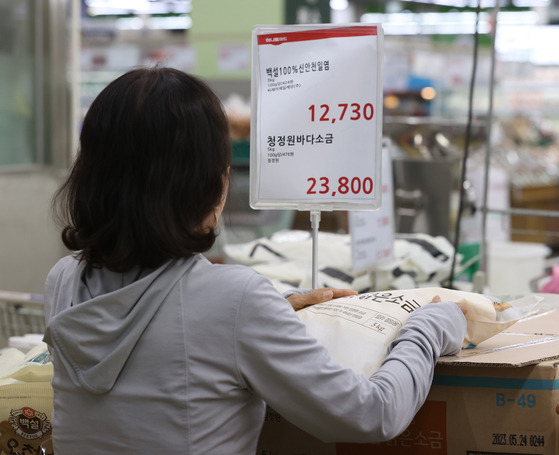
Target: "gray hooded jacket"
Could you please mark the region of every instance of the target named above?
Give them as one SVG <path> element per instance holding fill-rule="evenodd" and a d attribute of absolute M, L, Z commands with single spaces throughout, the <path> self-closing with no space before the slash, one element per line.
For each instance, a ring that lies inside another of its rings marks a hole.
<path fill-rule="evenodd" d="M 430 305 L 414 312 L 401 332 L 381 370 L 368 379 L 341 367 L 315 339 L 309 335 L 288 302 L 277 292 L 266 278 L 243 266 L 215 265 L 200 255 L 187 259 L 173 260 L 154 270 L 134 270 L 123 274 L 87 267 L 70 256 L 63 259 L 50 271 L 45 288 L 47 330 L 45 337 L 54 359 L 54 403 L 53 434 L 55 455 L 205 454 L 254 454 L 267 403 L 297 426 L 325 441 L 372 442 L 389 439 L 404 430 L 427 396 L 438 355 L 456 353 L 461 347 L 466 323 L 457 305 L 451 304 Z"/>

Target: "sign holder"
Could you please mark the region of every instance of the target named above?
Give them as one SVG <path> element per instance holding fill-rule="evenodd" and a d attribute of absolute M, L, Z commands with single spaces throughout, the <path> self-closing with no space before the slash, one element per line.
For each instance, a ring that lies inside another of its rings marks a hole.
<path fill-rule="evenodd" d="M 318 264 L 318 236 L 319 226 L 321 218 L 321 212 L 318 210 L 311 210 L 310 214 L 312 234 L 312 288 L 317 290 Z"/>
<path fill-rule="evenodd" d="M 377 24 L 320 24 L 312 25 L 257 26 L 253 29 L 252 40 L 253 57 L 251 87 L 250 204 L 253 209 L 290 209 L 310 212 L 313 244 L 313 288 L 317 288 L 318 264 L 318 230 L 322 211 L 343 210 L 376 210 L 380 207 L 381 197 L 382 84 L 383 36 L 382 27 Z"/>

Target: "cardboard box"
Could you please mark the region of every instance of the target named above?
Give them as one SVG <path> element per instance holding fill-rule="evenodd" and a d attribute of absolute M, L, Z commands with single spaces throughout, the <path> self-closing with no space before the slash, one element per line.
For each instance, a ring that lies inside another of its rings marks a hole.
<path fill-rule="evenodd" d="M 512 326 L 504 332 L 482 343 L 474 349 L 462 351 L 459 356 L 442 358 L 436 368 L 433 385 L 426 402 L 407 429 L 397 438 L 383 444 L 324 443 L 297 428 L 271 409 L 268 410 L 256 454 L 264 455 L 460 455 L 532 454 L 545 455 L 559 455 L 559 417 L 555 409 L 559 402 L 559 303 L 546 306 L 533 316 Z M 554 303 L 558 296 L 548 299 Z"/>
<path fill-rule="evenodd" d="M 544 243 L 550 245 L 556 245 L 558 240 L 556 234 L 559 228 L 559 218 L 533 215 L 511 215 L 511 241 L 520 241 Z M 512 209 L 523 209 L 539 211 L 559 211 L 559 185 L 555 183 L 547 185 L 512 186 L 510 190 L 510 201 Z"/>

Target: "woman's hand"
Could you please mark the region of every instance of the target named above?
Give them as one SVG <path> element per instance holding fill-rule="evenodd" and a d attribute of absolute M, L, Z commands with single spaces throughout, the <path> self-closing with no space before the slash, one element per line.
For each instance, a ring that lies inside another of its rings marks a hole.
<path fill-rule="evenodd" d="M 295 310 L 296 311 L 315 304 L 325 302 L 333 299 L 347 296 L 356 295 L 358 291 L 344 289 L 324 288 L 316 289 L 306 294 L 293 294 L 286 298 Z"/>
<path fill-rule="evenodd" d="M 462 302 L 454 302 L 461 310 L 462 311 L 464 315 L 466 315 L 468 310 L 467 311 L 466 305 Z M 435 295 L 437 296 L 434 296 L 430 303 L 439 303 L 442 301 L 440 297 L 441 296 Z"/>

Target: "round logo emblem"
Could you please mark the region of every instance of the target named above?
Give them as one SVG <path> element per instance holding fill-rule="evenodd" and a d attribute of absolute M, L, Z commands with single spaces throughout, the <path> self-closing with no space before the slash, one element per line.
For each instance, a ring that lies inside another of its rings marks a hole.
<path fill-rule="evenodd" d="M 37 411 L 29 407 L 25 407 L 18 410 L 12 410 L 8 420 L 12 428 L 16 434 L 25 439 L 30 440 L 42 438 L 47 432 L 51 430 L 51 424 L 45 414 Z"/>

